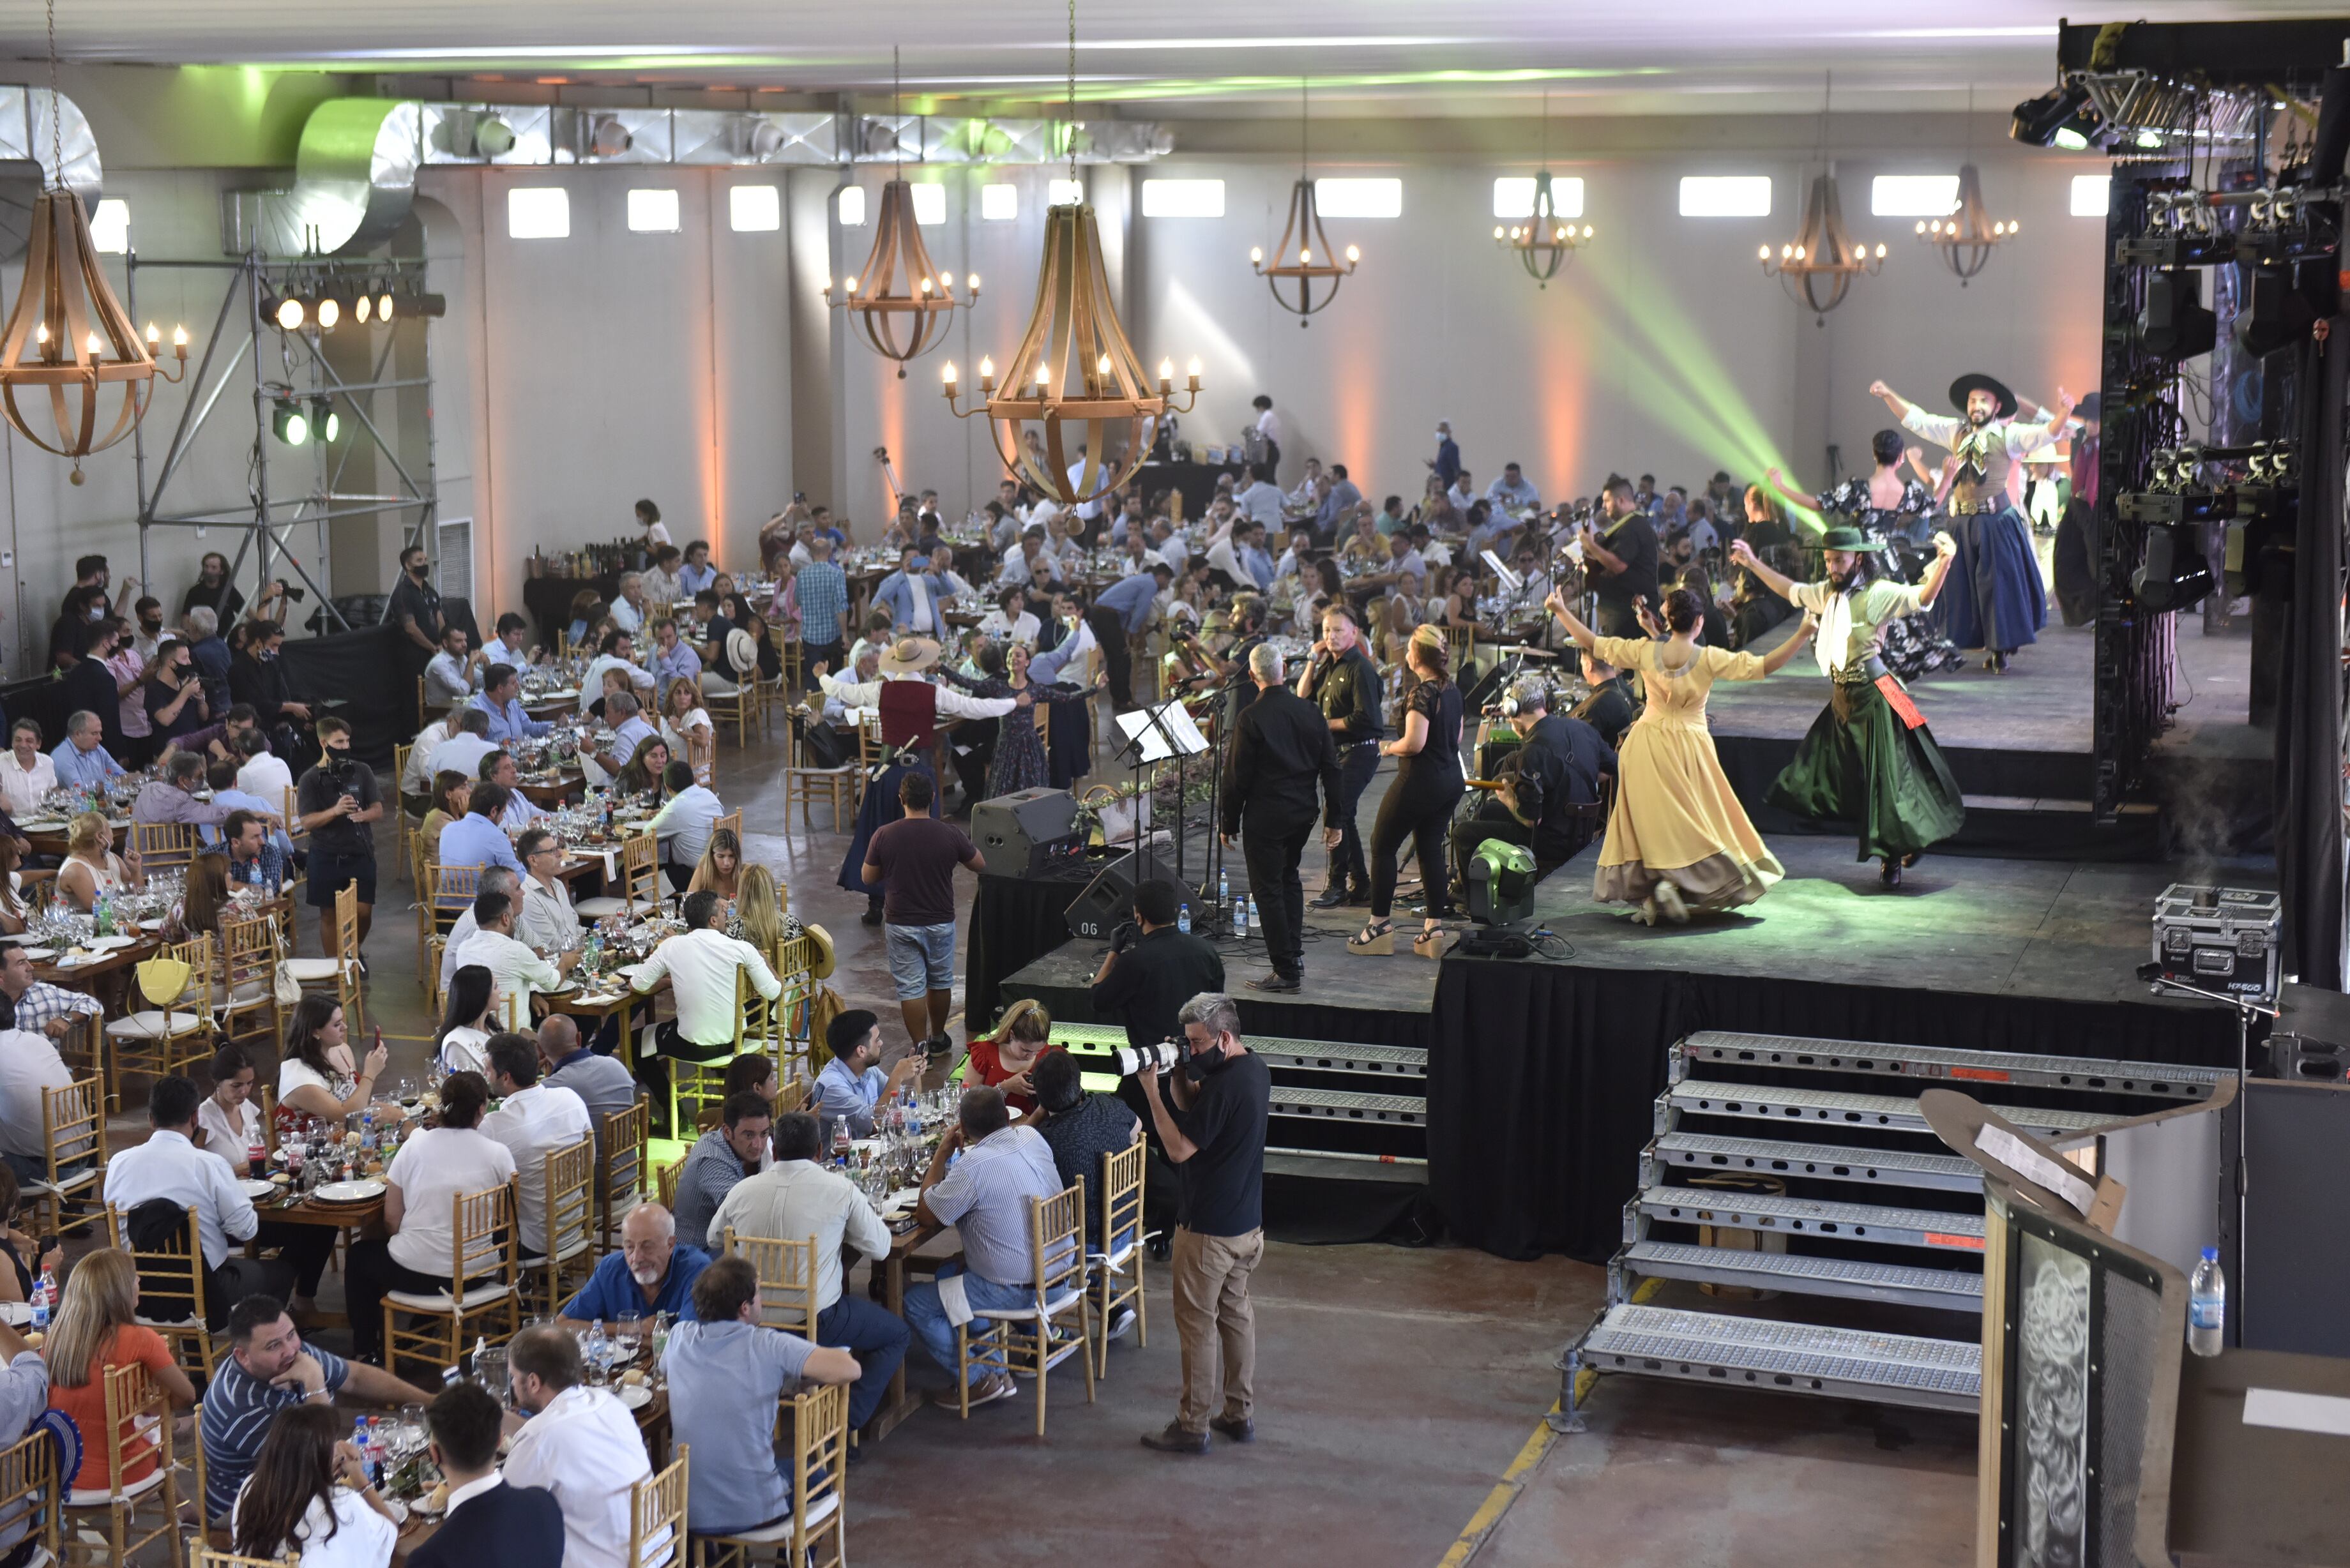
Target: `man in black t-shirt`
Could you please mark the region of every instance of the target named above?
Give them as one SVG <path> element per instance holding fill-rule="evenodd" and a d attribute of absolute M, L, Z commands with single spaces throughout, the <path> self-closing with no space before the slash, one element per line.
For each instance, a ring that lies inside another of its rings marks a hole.
<path fill-rule="evenodd" d="M 388 598 L 383 624 L 393 631 L 401 676 L 402 705 L 405 710 L 417 680 L 438 651 L 446 623 L 440 594 L 429 580 L 429 563 L 424 548 L 413 545 L 400 553 L 400 575 Z M 424 721 L 420 711 L 412 722 L 420 728 Z"/>
<path fill-rule="evenodd" d="M 1636 605 L 1644 598 L 1652 607 L 1659 602 L 1659 542 L 1650 517 L 1638 507 L 1630 481 L 1612 475 L 1600 500 L 1609 524 L 1603 535 L 1586 534 L 1583 540 L 1586 565 L 1594 577 L 1597 608 L 1597 629 L 1603 637 L 1638 638 L 1645 635 L 1637 618 Z"/>
<path fill-rule="evenodd" d="M 329 955 L 357 961 L 359 952 L 341 953 L 333 915 L 335 897 L 344 887 L 357 884 L 358 943 L 363 944 L 369 931 L 376 889 L 376 865 L 371 825 L 383 815 L 381 798 L 372 769 L 350 755 L 350 727 L 339 719 L 329 717 L 319 719 L 315 729 L 322 752 L 320 762 L 302 774 L 296 784 L 296 805 L 301 829 L 310 835 L 307 900 L 321 912 L 322 940 Z"/>
<path fill-rule="evenodd" d="M 955 945 L 955 870 L 961 866 L 977 873 L 984 871 L 983 857 L 961 828 L 930 815 L 934 785 L 930 774 L 909 770 L 900 782 L 899 797 L 906 815 L 872 834 L 860 871 L 865 883 L 883 888 L 887 961 L 911 1041 L 935 1057 L 951 1047 L 946 1023 L 951 1011 Z"/>
<path fill-rule="evenodd" d="M 1248 1282 L 1263 1257 L 1262 1189 L 1270 1091 L 1269 1068 L 1241 1042 L 1236 1003 L 1222 992 L 1195 995 L 1179 1012 L 1190 1057 L 1170 1076 L 1148 1067 L 1139 1075 L 1158 1132 L 1180 1177 L 1180 1207 L 1172 1250 L 1171 1284 L 1184 1380 L 1177 1418 L 1163 1430 L 1143 1436 L 1143 1445 L 1167 1453 L 1206 1453 L 1211 1429 L 1240 1444 L 1253 1441 L 1253 1319 Z"/>

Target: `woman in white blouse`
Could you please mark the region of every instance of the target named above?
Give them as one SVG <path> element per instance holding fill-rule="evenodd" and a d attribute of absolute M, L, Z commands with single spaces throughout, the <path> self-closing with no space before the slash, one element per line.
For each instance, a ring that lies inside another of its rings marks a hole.
<path fill-rule="evenodd" d="M 478 1130 L 490 1095 L 481 1074 L 464 1072 L 452 1075 L 442 1086 L 436 1126 L 404 1141 L 385 1174 L 384 1217 L 390 1238 L 357 1241 L 348 1251 L 346 1291 L 355 1353 L 370 1362 L 382 1353 L 383 1300 L 391 1292 L 441 1293 L 451 1290 L 456 1199 L 513 1183 L 518 1168 L 508 1147 Z"/>
<path fill-rule="evenodd" d="M 354 1073 L 344 1011 L 332 996 L 308 992 L 302 998 L 286 1030 L 279 1072 L 277 1118 L 282 1127 L 305 1116 L 337 1121 L 365 1109 L 390 1056 L 380 1037 L 359 1071 Z"/>
<path fill-rule="evenodd" d="M 977 630 L 983 635 L 1007 642 L 1020 642 L 1034 646 L 1041 629 L 1039 619 L 1025 605 L 1027 590 L 1024 585 L 1004 588 L 999 597 L 998 607 L 989 611 L 980 623 Z"/>
<path fill-rule="evenodd" d="M 211 1072 L 215 1089 L 199 1104 L 197 1117 L 198 1147 L 224 1159 L 239 1179 L 257 1176 L 266 1179 L 270 1141 L 261 1123 L 259 1106 L 251 1099 L 255 1078 L 253 1064 L 243 1048 L 233 1044 L 221 1046 L 212 1058 Z"/>
<path fill-rule="evenodd" d="M 692 763 L 698 783 L 710 786 L 714 758 L 714 727 L 701 701 L 701 690 L 694 680 L 682 677 L 672 680 L 665 690 L 660 716 L 660 733 L 674 755 Z"/>
<path fill-rule="evenodd" d="M 336 1438 L 343 1418 L 329 1406 L 301 1403 L 280 1411 L 268 1427 L 252 1473 L 238 1492 L 232 1517 L 232 1544 L 239 1557 L 261 1561 L 290 1560 L 303 1568 L 388 1568 L 397 1542 L 398 1528 L 390 1507 L 368 1480 L 363 1459 L 353 1444 Z"/>
<path fill-rule="evenodd" d="M 435 1042 L 435 1061 L 444 1074 L 486 1071 L 486 1046 L 493 1032 L 488 1028 L 496 1000 L 494 979 L 487 967 L 471 963 L 456 970 L 448 987 L 443 1023 Z"/>

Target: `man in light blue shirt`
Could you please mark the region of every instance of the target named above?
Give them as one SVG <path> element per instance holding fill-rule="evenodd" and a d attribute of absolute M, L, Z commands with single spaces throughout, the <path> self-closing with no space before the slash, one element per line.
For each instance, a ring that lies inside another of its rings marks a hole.
<path fill-rule="evenodd" d="M 72 714 L 67 723 L 67 737 L 51 753 L 58 784 L 82 788 L 94 787 L 126 772 L 104 748 L 102 724 L 97 713 L 82 710 Z"/>
<path fill-rule="evenodd" d="M 681 679 L 698 682 L 702 670 L 702 662 L 697 653 L 681 639 L 675 620 L 665 617 L 654 624 L 653 632 L 655 644 L 651 665 L 658 690 L 665 692 L 672 680 Z"/>
<path fill-rule="evenodd" d="M 1316 529 L 1326 535 L 1333 534 L 1344 523 L 1351 520 L 1355 510 L 1364 500 L 1362 491 L 1350 481 L 1346 464 L 1335 463 L 1330 468 L 1331 483 L 1317 508 L 1315 520 Z"/>
<path fill-rule="evenodd" d="M 1172 580 L 1173 572 L 1163 562 L 1154 565 L 1149 571 L 1134 573 L 1098 593 L 1096 604 L 1118 616 L 1122 629 L 1128 635 L 1139 635 L 1148 628 L 1157 595 L 1168 587 Z"/>
<path fill-rule="evenodd" d="M 501 745 L 546 735 L 552 727 L 549 722 L 528 718 L 519 699 L 519 673 L 512 665 L 499 664 L 491 666 L 484 674 L 484 689 L 468 705 L 483 711 L 488 718 L 487 738 Z"/>
<path fill-rule="evenodd" d="M 518 763 L 509 751 L 497 749 L 484 754 L 479 766 L 479 777 L 483 782 L 494 784 L 507 793 L 508 800 L 504 811 L 495 819 L 500 826 L 512 834 L 528 826 L 546 814 L 526 796 L 522 787 Z"/>
<path fill-rule="evenodd" d="M 910 545 L 904 552 L 902 569 L 885 577 L 877 587 L 872 603 L 889 611 L 896 632 L 931 637 L 941 635 L 943 603 L 951 597 L 929 571 L 930 560 L 918 549 Z"/>
<path fill-rule="evenodd" d="M 831 1147 L 836 1126 L 846 1119 L 852 1139 L 871 1135 L 875 1106 L 896 1093 L 924 1064 L 925 1057 L 920 1051 L 909 1052 L 887 1075 L 879 1065 L 883 1041 L 877 1013 L 858 1008 L 838 1014 L 827 1027 L 827 1044 L 834 1058 L 817 1074 L 814 1102 L 809 1107 L 819 1118 L 826 1148 Z"/>
<path fill-rule="evenodd" d="M 450 626 L 444 629 L 441 649 L 429 661 L 424 671 L 425 699 L 429 706 L 446 707 L 458 705 L 474 694 L 472 662 L 467 657 L 468 637 L 463 627 Z"/>
<path fill-rule="evenodd" d="M 943 1264 L 937 1282 L 921 1283 L 906 1292 L 903 1313 L 910 1328 L 935 1363 L 952 1376 L 956 1367 L 955 1328 L 941 1293 L 958 1291 L 971 1311 L 972 1333 L 981 1332 L 988 1310 L 1035 1306 L 1035 1268 L 1030 1229 L 1030 1199 L 1053 1197 L 1062 1188 L 1050 1147 L 1034 1128 L 1012 1126 L 1001 1090 L 983 1087 L 965 1091 L 960 1102 L 958 1125 L 949 1129 L 924 1179 L 916 1213 L 923 1222 L 955 1225 L 967 1267 L 956 1276 Z M 1014 1391 L 1012 1377 L 999 1367 L 973 1364 L 968 1397 L 972 1406 L 1008 1397 Z M 962 1391 L 951 1388 L 932 1397 L 941 1406 L 959 1406 Z"/>
<path fill-rule="evenodd" d="M 471 794 L 467 815 L 443 828 L 438 849 L 438 861 L 442 866 L 501 866 L 522 875 L 523 867 L 504 830 L 497 824 L 509 804 L 508 791 L 494 783 L 475 784 Z"/>
<path fill-rule="evenodd" d="M 1274 576 L 1274 562 L 1263 545 L 1266 536 L 1263 527 L 1253 522 L 1236 544 L 1235 556 L 1254 580 L 1259 592 L 1269 590 Z"/>
<path fill-rule="evenodd" d="M 608 774 L 617 776 L 632 760 L 641 742 L 659 733 L 642 716 L 639 703 L 632 693 L 617 692 L 606 701 L 606 722 L 613 729 L 609 748 L 595 759 Z"/>
<path fill-rule="evenodd" d="M 237 772 L 235 763 L 217 761 L 210 765 L 206 778 L 212 788 L 212 805 L 230 814 L 242 809 L 259 820 L 280 852 L 290 857 L 294 848 L 290 838 L 282 827 L 272 827 L 284 810 L 283 802 L 272 803 L 258 795 L 234 787 Z M 206 824 L 197 826 L 200 841 L 206 845 L 218 844 L 222 836 L 222 827 Z"/>
<path fill-rule="evenodd" d="M 1539 507 L 1538 489 L 1524 478 L 1519 462 L 1505 463 L 1502 477 L 1494 481 L 1488 488 L 1486 496 L 1498 507 L 1517 511 Z"/>
<path fill-rule="evenodd" d="M 689 597 L 702 591 L 713 588 L 718 573 L 710 561 L 710 547 L 706 541 L 695 540 L 687 546 L 683 563 L 676 571 L 681 587 Z"/>
<path fill-rule="evenodd" d="M 1278 528 L 1283 521 L 1282 494 L 1274 486 L 1252 472 L 1245 487 L 1235 489 L 1233 502 L 1243 514 L 1271 528 Z"/>

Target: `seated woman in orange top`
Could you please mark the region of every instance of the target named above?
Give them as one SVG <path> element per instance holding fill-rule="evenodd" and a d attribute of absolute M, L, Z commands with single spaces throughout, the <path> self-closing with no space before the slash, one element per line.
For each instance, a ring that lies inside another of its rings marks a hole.
<path fill-rule="evenodd" d="M 105 1374 L 135 1362 L 144 1365 L 175 1409 L 189 1410 L 196 1400 L 192 1386 L 161 1334 L 134 1322 L 140 1285 L 130 1253 L 108 1247 L 89 1253 L 72 1269 L 42 1355 L 48 1366 L 51 1407 L 69 1416 L 83 1435 L 82 1466 L 70 1483 L 72 1489 L 103 1490 L 109 1486 Z M 122 1434 L 125 1460 L 121 1480 L 125 1486 L 146 1479 L 156 1468 L 156 1449 L 151 1438 L 126 1426 Z"/>
<path fill-rule="evenodd" d="M 989 1086 L 1002 1089 L 1009 1105 L 1024 1115 L 1034 1112 L 1035 1103 L 1028 1070 L 1047 1049 L 1052 1021 L 1045 1007 L 1031 998 L 1015 1001 L 1003 1014 L 993 1035 L 972 1042 L 963 1077 L 964 1087 Z"/>

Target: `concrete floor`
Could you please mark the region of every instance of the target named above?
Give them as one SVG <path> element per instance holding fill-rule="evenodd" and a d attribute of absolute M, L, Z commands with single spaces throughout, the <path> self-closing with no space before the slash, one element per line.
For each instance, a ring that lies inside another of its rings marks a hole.
<path fill-rule="evenodd" d="M 1587 1434 L 1556 1439 L 1503 1495 L 1509 1505 L 1473 1539 L 1462 1538 L 1556 1397 L 1557 1348 L 1601 1303 L 1602 1272 L 1559 1257 L 1517 1264 L 1459 1248 L 1271 1246 L 1256 1279 L 1258 1443 L 1188 1459 L 1143 1451 L 1136 1439 L 1172 1417 L 1180 1367 L 1163 1269 L 1149 1275 L 1150 1345 L 1119 1345 L 1092 1407 L 1074 1365 L 1054 1375 L 1048 1438 L 1035 1438 L 1029 1393 L 976 1413 L 967 1428 L 945 1413 L 920 1412 L 874 1449 L 851 1480 L 853 1551 L 864 1562 L 986 1564 L 1110 1558 L 1141 1568 L 1247 1560 L 1364 1565 L 1457 1563 L 1751 1564 L 1896 1562 L 1916 1568 L 1966 1562 L 1971 1549 L 1972 1423 L 1802 1400 L 1612 1380 L 1596 1390 Z M 846 837 L 784 820 L 774 751 L 721 747 L 716 786 L 729 806 L 744 809 L 752 855 L 779 871 L 795 912 L 829 929 L 840 961 L 832 984 L 899 1033 L 877 930 L 858 923 L 862 902 L 834 885 Z M 432 1030 L 419 987 L 408 887 L 386 881 L 369 943 L 370 1015 L 393 1047 L 393 1073 L 421 1072 Z M 123 1118 L 115 1145 L 143 1137 L 143 1118 Z M 925 1386 L 942 1380 L 916 1352 L 911 1375 Z M 301 950 L 318 950 L 306 911 Z M 327 1304 L 338 1304 L 339 1277 L 328 1275 Z"/>

